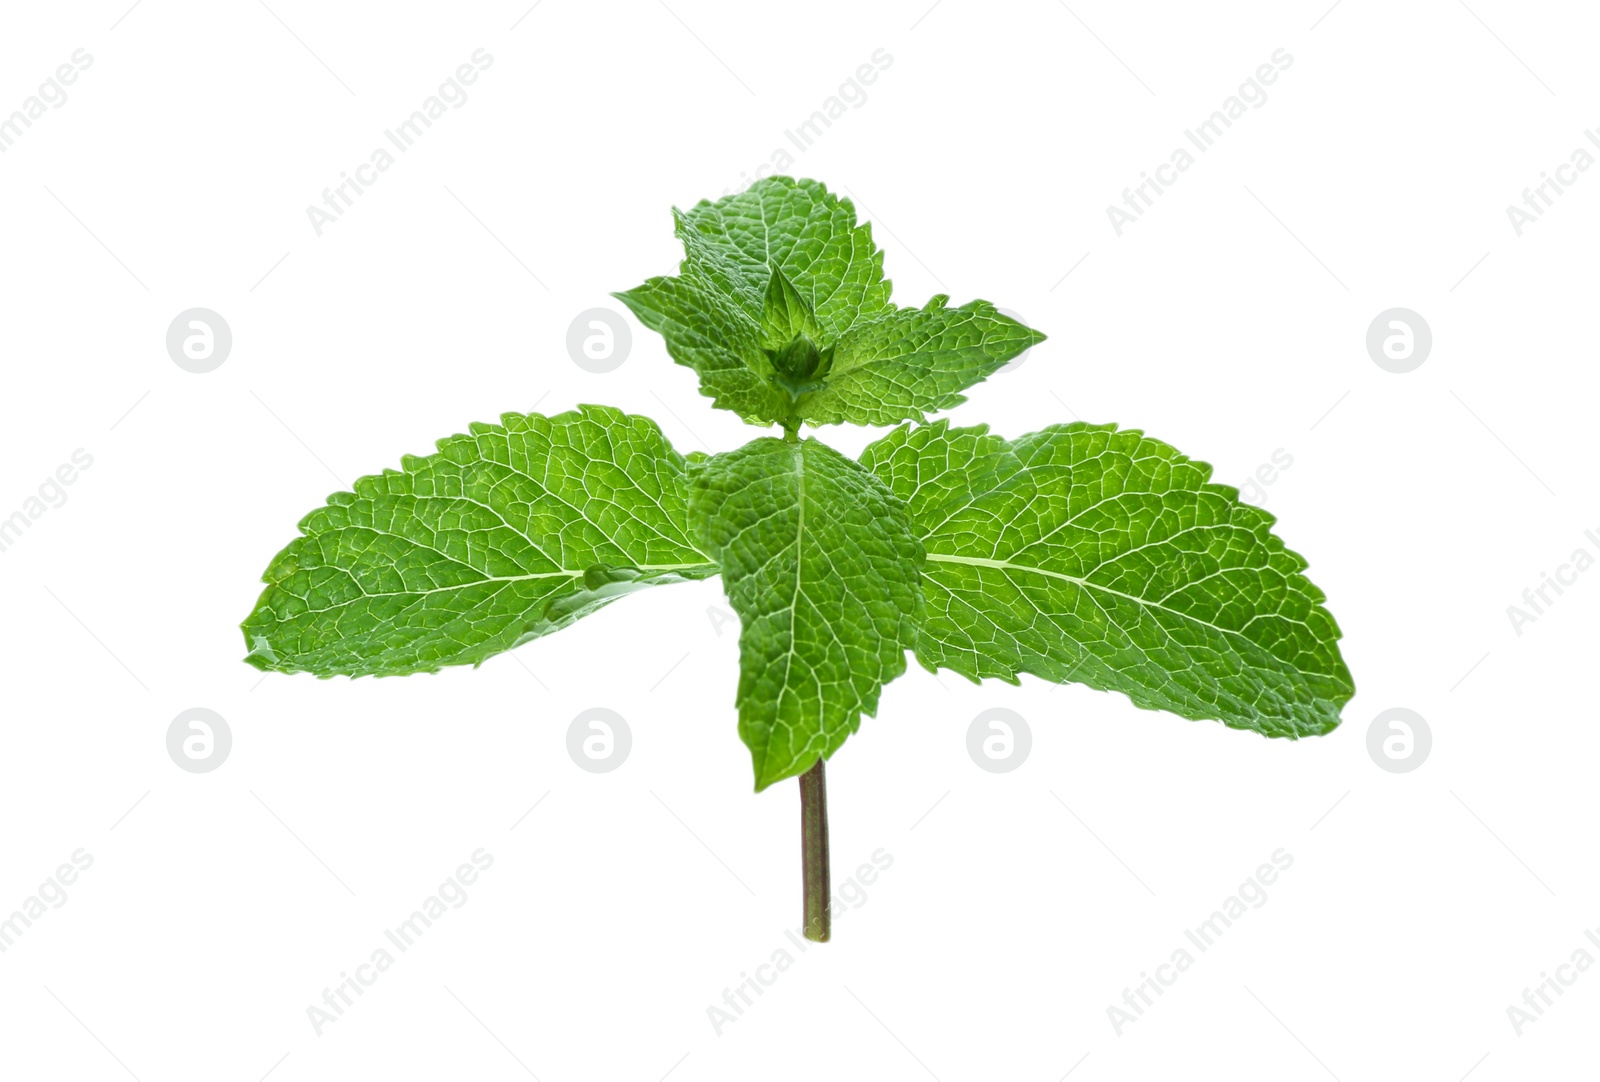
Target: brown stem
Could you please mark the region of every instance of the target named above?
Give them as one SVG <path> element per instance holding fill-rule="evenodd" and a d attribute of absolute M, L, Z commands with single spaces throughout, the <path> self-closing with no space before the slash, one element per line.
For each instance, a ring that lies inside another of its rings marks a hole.
<path fill-rule="evenodd" d="M 827 942 L 831 937 L 830 880 L 828 833 L 824 762 L 820 757 L 813 767 L 799 778 L 801 797 L 804 914 L 804 934 L 807 939 L 817 942 Z"/>

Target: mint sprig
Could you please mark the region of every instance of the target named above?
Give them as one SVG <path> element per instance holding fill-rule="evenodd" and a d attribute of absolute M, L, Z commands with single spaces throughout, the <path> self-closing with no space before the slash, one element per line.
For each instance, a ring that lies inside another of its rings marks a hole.
<path fill-rule="evenodd" d="M 905 670 L 908 649 L 925 668 L 1017 683 L 1022 673 L 1124 694 L 1134 705 L 1289 739 L 1331 732 L 1355 687 L 1338 650 L 1339 629 L 1299 558 L 1272 531 L 1274 518 L 1210 479 L 1210 467 L 1134 430 L 1075 422 L 1012 439 L 924 418 L 963 401 L 962 392 L 1045 338 L 978 299 L 953 308 L 941 294 L 919 308 L 894 305 L 870 227 L 819 182 L 773 176 L 739 194 L 674 214 L 685 255 L 678 272 L 618 294 L 719 407 L 782 432 L 714 456 L 680 456 L 652 420 L 593 405 L 553 417 L 515 413 L 439 442 L 437 452 L 363 479 L 302 519 L 299 535 L 268 565 L 265 590 L 243 625 L 250 663 L 266 671 L 395 676 L 478 662 L 566 626 L 640 588 L 719 575 L 742 625 L 735 708 L 758 791 L 788 777 L 801 777 L 806 935 L 824 941 L 829 932 L 824 764 L 878 707 L 881 689 Z M 900 426 L 851 461 L 799 429 L 843 422 Z"/>

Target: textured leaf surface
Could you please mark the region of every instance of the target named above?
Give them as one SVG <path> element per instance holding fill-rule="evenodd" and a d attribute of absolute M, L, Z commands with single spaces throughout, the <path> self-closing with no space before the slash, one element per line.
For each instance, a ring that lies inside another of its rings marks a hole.
<path fill-rule="evenodd" d="M 909 419 L 922 421 L 924 413 L 949 408 L 966 400 L 959 392 L 983 380 L 1045 337 L 997 311 L 988 301 L 974 301 L 955 309 L 946 307 L 948 296 L 935 295 L 924 308 L 899 308 L 852 327 L 840 340 L 825 385 L 802 403 L 802 415 L 813 424 L 847 422 L 885 426 Z"/>
<path fill-rule="evenodd" d="M 853 204 L 831 193 L 818 181 L 777 176 L 760 180 L 741 193 L 714 202 L 703 201 L 680 216 L 678 236 L 700 238 L 732 268 L 742 295 L 760 301 L 772 266 L 778 267 L 808 304 L 824 337 L 837 340 L 853 324 L 889 309 L 891 285 L 883 276 L 883 253 L 874 245 L 870 225 L 857 222 Z"/>
<path fill-rule="evenodd" d="M 756 424 L 780 422 L 891 424 L 965 401 L 959 394 L 1044 337 L 978 300 L 951 310 L 939 295 L 922 308 L 898 308 L 890 302 L 890 284 L 883 276 L 883 254 L 874 245 L 869 224 L 857 223 L 853 205 L 814 181 L 774 176 L 757 182 L 744 192 L 673 214 L 686 254 L 677 278 L 655 277 L 633 290 L 617 294 L 645 325 L 663 334 L 671 357 L 699 373 L 702 392 Z M 773 353 L 801 333 L 826 360 L 814 379 L 789 379 L 773 364 Z"/>
<path fill-rule="evenodd" d="M 792 443 L 764 438 L 692 466 L 691 515 L 703 548 L 721 564 L 726 592 L 742 622 L 740 676 L 737 698 L 740 735 L 752 752 L 757 790 L 802 772 L 837 749 L 859 726 L 861 714 L 875 715 L 881 687 L 904 672 L 920 605 L 917 578 L 922 554 L 903 505 L 859 465 L 813 439 Z"/>
<path fill-rule="evenodd" d="M 1301 574 L 1306 562 L 1271 533 L 1272 515 L 1238 501 L 1236 489 L 1209 483 L 1210 467 L 1136 431 L 1078 423 L 1054 427 L 1007 442 L 981 428 L 952 429 L 942 422 L 921 428 L 902 427 L 866 449 L 861 461 L 905 501 L 927 554 L 922 583 L 927 605 L 916 653 L 927 668 L 945 667 L 973 679 L 995 676 L 1015 683 L 1021 672 L 1125 694 L 1137 705 L 1282 737 L 1318 735 L 1334 728 L 1354 686 L 1337 648 L 1339 628 L 1323 606 L 1324 594 Z"/>
<path fill-rule="evenodd" d="M 268 585 L 243 625 L 251 663 L 264 670 L 332 675 L 394 675 L 474 663 L 570 623 L 627 592 L 652 584 L 708 577 L 718 569 L 690 540 L 687 519 L 687 464 L 650 420 L 602 407 L 588 406 L 554 417 L 514 414 L 439 442 L 438 454 L 404 459 L 401 470 L 365 477 L 301 521 L 301 535 L 276 556 L 263 576 Z"/>
<path fill-rule="evenodd" d="M 616 294 L 645 326 L 662 334 L 672 360 L 697 372 L 702 394 L 712 398 L 714 406 L 736 412 L 750 422 L 767 424 L 782 417 L 788 408 L 789 396 L 772 382 L 773 368 L 763 348 L 762 292 L 752 292 L 733 266 L 686 224 L 681 212 L 674 211 L 678 234 L 688 252 L 677 277 L 654 277 L 632 290 Z"/>

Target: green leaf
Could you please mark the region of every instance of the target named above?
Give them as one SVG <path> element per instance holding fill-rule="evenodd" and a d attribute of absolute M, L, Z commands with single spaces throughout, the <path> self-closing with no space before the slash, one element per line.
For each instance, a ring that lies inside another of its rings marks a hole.
<path fill-rule="evenodd" d="M 859 726 L 861 714 L 875 715 L 881 687 L 904 672 L 920 608 L 917 573 L 923 557 L 903 505 L 859 465 L 813 439 L 790 443 L 766 437 L 692 467 L 690 512 L 701 546 L 719 562 L 730 603 L 741 618 L 741 668 L 737 699 L 740 735 L 752 753 L 757 791 L 810 768 L 820 758 L 828 758 Z"/>
<path fill-rule="evenodd" d="M 763 348 L 761 314 L 763 293 L 749 291 L 735 269 L 685 225 L 682 215 L 674 210 L 678 236 L 683 239 L 687 253 L 677 277 L 654 277 L 632 290 L 616 294 L 645 326 L 662 334 L 672 360 L 698 373 L 702 394 L 712 398 L 714 406 L 735 412 L 751 423 L 770 424 L 784 416 L 789 408 L 789 394 L 774 385 L 772 366 Z"/>
<path fill-rule="evenodd" d="M 804 337 L 814 341 L 822 337 L 811 306 L 802 296 L 779 267 L 773 265 L 769 270 L 769 277 L 765 292 L 762 317 L 763 349 L 769 353 L 784 348 L 798 338 Z"/>
<path fill-rule="evenodd" d="M 838 343 L 824 388 L 808 396 L 801 406 L 801 417 L 813 424 L 848 422 L 872 425 L 890 425 L 905 420 L 924 420 L 924 413 L 950 408 L 967 400 L 959 392 L 986 378 L 1046 336 L 998 312 L 988 301 L 974 301 L 955 309 L 946 307 L 947 295 L 935 295 L 923 309 L 899 308 L 852 327 Z"/>
<path fill-rule="evenodd" d="M 1319 589 L 1300 574 L 1307 564 L 1271 532 L 1272 515 L 1239 501 L 1236 488 L 1208 483 L 1210 468 L 1137 431 L 1078 423 L 1054 427 L 1007 442 L 981 427 L 953 429 L 941 422 L 921 428 L 902 427 L 867 448 L 861 461 L 905 501 L 927 552 L 922 582 L 927 608 L 917 647 L 918 659 L 931 670 L 943 666 L 974 680 L 993 676 L 1016 683 L 1021 672 L 1125 694 L 1137 705 L 1280 737 L 1319 735 L 1334 728 L 1355 687 L 1336 646 L 1340 633 Z"/>
<path fill-rule="evenodd" d="M 702 392 L 755 424 L 829 423 L 892 424 L 964 402 L 961 392 L 1044 338 L 979 300 L 951 310 L 941 294 L 921 308 L 898 308 L 890 302 L 890 284 L 883 276 L 883 256 L 872 241 L 870 225 L 857 223 L 853 205 L 814 181 L 771 176 L 736 195 L 673 214 L 686 254 L 676 278 L 657 277 L 619 296 L 645 325 L 663 334 L 670 356 L 699 373 Z"/>
<path fill-rule="evenodd" d="M 362 478 L 299 523 L 301 535 L 275 557 L 263 577 L 268 586 L 243 624 L 249 662 L 264 670 L 332 675 L 395 675 L 481 661 L 573 622 L 617 597 L 652 584 L 706 578 L 718 568 L 688 537 L 686 463 L 651 420 L 604 407 L 585 406 L 558 416 L 504 414 L 500 425 L 474 424 L 469 433 L 440 440 L 436 455 L 404 458 L 401 470 Z"/>
<path fill-rule="evenodd" d="M 713 202 L 703 201 L 679 216 L 679 239 L 699 238 L 722 257 L 737 279 L 742 294 L 759 300 L 764 295 L 771 267 L 779 267 L 814 314 L 823 339 L 836 340 L 851 326 L 890 308 L 890 284 L 883 276 L 883 254 L 873 243 L 870 225 L 857 223 L 854 206 L 814 180 L 776 176 L 760 180 L 741 193 Z"/>

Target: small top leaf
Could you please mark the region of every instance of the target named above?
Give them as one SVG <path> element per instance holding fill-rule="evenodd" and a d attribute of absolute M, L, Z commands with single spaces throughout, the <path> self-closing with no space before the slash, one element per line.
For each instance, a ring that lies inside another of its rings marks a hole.
<path fill-rule="evenodd" d="M 966 400 L 959 392 L 986 378 L 1045 337 L 1001 313 L 988 301 L 974 301 L 955 309 L 945 307 L 949 297 L 937 294 L 922 309 L 896 308 L 853 326 L 836 345 L 825 385 L 803 401 L 801 414 L 810 424 L 849 422 L 873 425 L 892 425 L 904 420 L 923 420 L 924 413 L 952 407 Z"/>
<path fill-rule="evenodd" d="M 569 624 L 624 594 L 651 584 L 703 578 L 717 573 L 717 565 L 688 539 L 686 463 L 651 420 L 604 407 L 586 406 L 558 416 L 505 414 L 500 425 L 474 424 L 470 433 L 441 440 L 436 455 L 404 458 L 401 470 L 360 478 L 351 492 L 338 492 L 299 523 L 301 535 L 274 558 L 263 577 L 267 586 L 244 625 L 249 662 L 264 670 L 332 675 L 395 675 L 473 663 Z"/>
<path fill-rule="evenodd" d="M 770 424 L 785 415 L 790 405 L 789 395 L 774 385 L 772 364 L 765 350 L 761 319 L 763 293 L 751 290 L 736 270 L 698 234 L 687 231 L 682 215 L 674 211 L 687 254 L 676 277 L 656 277 L 627 292 L 616 294 L 644 325 L 662 334 L 673 361 L 694 370 L 699 376 L 701 393 L 713 399 L 713 406 L 735 412 L 751 423 Z"/>
<path fill-rule="evenodd" d="M 883 276 L 883 253 L 874 246 L 870 225 L 857 223 L 854 206 L 814 180 L 776 176 L 759 180 L 745 191 L 714 202 L 703 201 L 678 217 L 678 237 L 700 237 L 728 263 L 747 295 L 762 297 L 772 266 L 782 270 L 814 313 L 824 336 L 832 341 L 861 319 L 870 318 L 890 307 L 890 284 Z"/>
<path fill-rule="evenodd" d="M 773 351 L 783 348 L 798 338 L 805 337 L 814 341 L 823 337 L 810 304 L 801 295 L 779 266 L 774 264 L 769 269 L 769 277 L 765 292 L 761 325 L 763 333 L 762 342 L 764 350 Z"/>
<path fill-rule="evenodd" d="M 677 278 L 657 277 L 618 295 L 645 325 L 663 334 L 671 357 L 700 374 L 702 392 L 756 424 L 851 423 L 880 425 L 915 419 L 965 401 L 960 393 L 1045 337 L 997 311 L 993 305 L 979 300 L 951 310 L 941 294 L 920 309 L 895 307 L 869 225 L 856 223 L 854 206 L 815 181 L 771 176 L 736 195 L 673 214 L 686 253 Z"/>
<path fill-rule="evenodd" d="M 902 427 L 866 448 L 861 461 L 905 501 L 927 554 L 922 583 L 928 607 L 916 647 L 919 660 L 931 670 L 943 666 L 975 680 L 992 676 L 1016 683 L 1020 672 L 1124 693 L 1137 705 L 1280 737 L 1319 735 L 1334 728 L 1355 687 L 1336 644 L 1341 635 L 1319 589 L 1301 574 L 1307 564 L 1271 532 L 1272 515 L 1240 501 L 1236 488 L 1208 483 L 1210 468 L 1137 431 L 1080 423 L 1053 427 L 1008 442 L 982 428 L 951 428 L 939 422 L 922 428 Z"/>
<path fill-rule="evenodd" d="M 701 546 L 721 564 L 727 596 L 742 622 L 738 703 L 740 735 L 752 752 L 757 790 L 806 771 L 820 758 L 829 757 L 859 725 L 861 714 L 875 714 L 881 687 L 904 672 L 922 600 L 917 584 L 922 555 L 903 505 L 861 466 L 815 440 L 792 442 L 764 438 L 691 467 L 691 515 Z"/>

